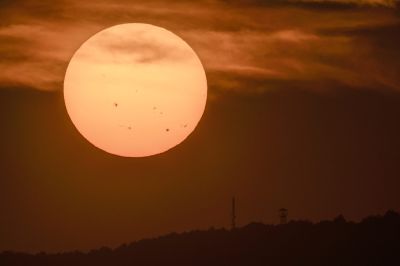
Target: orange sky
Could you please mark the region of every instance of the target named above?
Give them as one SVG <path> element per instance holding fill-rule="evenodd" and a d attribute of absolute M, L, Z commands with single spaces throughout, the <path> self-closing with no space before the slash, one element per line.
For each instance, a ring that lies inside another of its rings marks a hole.
<path fill-rule="evenodd" d="M 103 245 L 116 246 L 121 243 L 171 232 L 202 228 L 229 226 L 229 206 L 232 195 L 237 196 L 239 226 L 254 220 L 274 223 L 278 221 L 276 210 L 282 207 L 289 208 L 289 218 L 317 220 L 331 218 L 342 212 L 347 218 L 356 220 L 373 213 L 382 213 L 390 208 L 399 209 L 400 137 L 400 22 L 398 1 L 297 1 L 237 0 L 165 1 L 159 0 L 145 1 L 47 1 L 18 0 L 0 2 L 0 146 L 0 250 L 51 251 L 95 248 Z M 155 157 L 138 159 L 121 158 L 107 154 L 91 146 L 75 129 L 68 117 L 62 97 L 62 83 L 69 59 L 82 42 L 103 28 L 126 22 L 151 23 L 168 29 L 185 39 L 196 52 L 204 64 L 209 84 L 209 98 L 204 116 L 197 128 L 185 142 L 169 152 Z"/>

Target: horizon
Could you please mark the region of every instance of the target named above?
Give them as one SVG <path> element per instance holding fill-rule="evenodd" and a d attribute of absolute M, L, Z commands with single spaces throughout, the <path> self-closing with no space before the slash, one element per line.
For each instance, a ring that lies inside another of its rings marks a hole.
<path fill-rule="evenodd" d="M 245 224 L 233 227 L 232 226 L 224 227 L 226 226 L 218 227 L 210 226 L 206 229 L 194 229 L 176 232 L 176 231 L 161 234 L 157 236 L 150 236 L 148 237 L 121 243 L 115 246 L 99 246 L 84 250 L 62 250 L 50 252 L 42 251 L 31 252 L 14 250 L 0 250 L 0 256 L 6 254 L 23 254 L 36 256 L 49 255 L 65 255 L 73 253 L 78 253 L 84 255 L 88 255 L 94 252 L 106 249 L 110 251 L 114 251 L 128 246 L 132 246 L 148 241 L 156 241 L 160 239 L 178 235 L 179 236 L 196 233 L 204 233 L 218 231 L 233 232 L 242 230 L 251 226 L 257 225 L 279 227 L 291 226 L 298 223 L 302 224 L 306 223 L 310 225 L 315 226 L 327 223 L 342 223 L 358 225 L 370 219 L 385 219 L 388 215 L 392 215 L 394 214 L 400 217 L 400 213 L 393 210 L 388 210 L 381 214 L 373 214 L 363 217 L 360 221 L 347 220 L 342 214 L 338 214 L 337 216 L 330 219 L 324 219 L 317 221 L 312 221 L 304 218 L 294 219 L 290 219 L 284 223 L 280 222 L 272 223 L 265 223 L 262 221 L 251 221 Z"/>

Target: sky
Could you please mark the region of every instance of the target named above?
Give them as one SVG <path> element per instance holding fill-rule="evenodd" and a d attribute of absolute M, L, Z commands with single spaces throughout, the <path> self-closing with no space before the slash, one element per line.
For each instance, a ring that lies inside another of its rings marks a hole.
<path fill-rule="evenodd" d="M 380 214 L 389 209 L 400 210 L 399 178 L 400 138 L 400 5 L 398 1 L 385 0 L 345 1 L 238 0 L 162 1 L 66 1 L 0 0 L 0 151 L 0 250 L 41 251 L 87 250 L 105 245 L 115 247 L 123 243 L 168 233 L 215 227 L 230 227 L 230 200 L 234 194 L 237 199 L 237 222 L 239 226 L 254 221 L 278 223 L 277 209 L 283 207 L 289 208 L 289 218 L 318 221 L 342 214 L 348 219 L 357 221 L 370 214 Z M 204 115 L 194 132 L 181 144 L 166 153 L 148 158 L 124 158 L 105 153 L 88 143 L 75 128 L 67 114 L 62 94 L 65 71 L 73 54 L 85 40 L 102 29 L 119 24 L 132 22 L 153 24 L 170 30 L 186 41 L 196 52 L 205 67 L 208 83 L 208 100 Z"/>

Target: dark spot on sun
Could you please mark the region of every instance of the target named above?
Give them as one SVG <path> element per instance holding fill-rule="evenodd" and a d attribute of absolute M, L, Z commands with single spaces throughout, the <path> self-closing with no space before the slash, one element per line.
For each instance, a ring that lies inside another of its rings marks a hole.
<path fill-rule="evenodd" d="M 168 128 L 167 127 L 166 132 L 169 132 L 171 130 Z"/>
<path fill-rule="evenodd" d="M 155 106 L 154 105 L 153 110 L 156 110 L 158 108 Z"/>
<path fill-rule="evenodd" d="M 128 129 L 131 130 L 133 128 L 130 126 L 128 126 Z"/>
<path fill-rule="evenodd" d="M 115 102 L 114 105 L 116 107 L 118 107 L 118 103 Z"/>

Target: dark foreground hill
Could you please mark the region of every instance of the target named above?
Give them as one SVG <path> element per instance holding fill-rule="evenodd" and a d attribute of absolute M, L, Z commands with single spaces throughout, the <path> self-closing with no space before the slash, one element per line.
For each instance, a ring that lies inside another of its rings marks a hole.
<path fill-rule="evenodd" d="M 103 248 L 86 253 L 40 254 L 32 255 L 20 253 L 4 252 L 0 255 L 0 266 L 15 265 L 21 266 L 39 265 L 92 266 L 115 265 L 150 266 L 155 265 L 172 266 L 181 265 L 190 266 L 194 265 L 217 266 L 225 265 L 230 266 L 241 265 L 245 266 L 254 265 L 305 265 L 309 266 L 318 265 L 328 266 L 333 265 L 400 265 L 400 214 L 390 211 L 383 216 L 368 217 L 359 223 L 347 222 L 340 216 L 332 221 L 325 221 L 315 224 L 305 221 L 292 221 L 284 225 L 268 225 L 253 223 L 241 228 L 229 231 L 224 229 L 192 232 L 179 234 L 170 234 L 159 238 L 140 241 L 114 249 Z"/>

